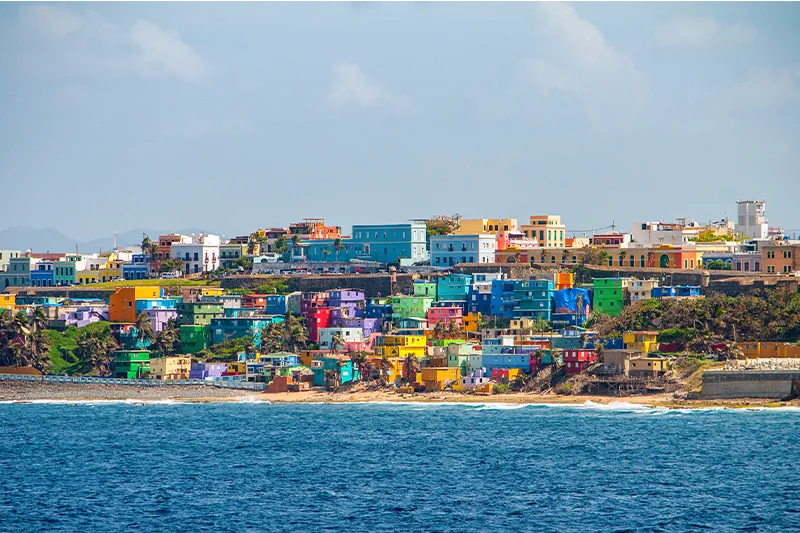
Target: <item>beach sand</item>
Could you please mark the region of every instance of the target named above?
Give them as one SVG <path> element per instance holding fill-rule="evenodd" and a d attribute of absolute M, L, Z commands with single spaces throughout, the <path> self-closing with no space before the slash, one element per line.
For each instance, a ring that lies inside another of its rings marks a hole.
<path fill-rule="evenodd" d="M 585 404 L 589 402 L 597 404 L 624 403 L 674 408 L 700 408 L 721 407 L 736 408 L 800 406 L 800 399 L 787 402 L 765 399 L 710 400 L 687 400 L 671 394 L 623 396 L 566 395 L 531 393 L 509 393 L 486 396 L 445 391 L 417 393 L 401 393 L 391 390 L 377 390 L 361 387 L 335 392 L 316 390 L 292 393 L 279 393 L 271 394 L 242 390 L 217 388 L 210 386 L 177 386 L 147 387 L 119 385 L 54 383 L 0 381 L 0 401 L 28 402 L 45 400 L 62 401 L 135 400 L 150 401 L 169 400 L 191 403 L 266 401 L 273 403 L 376 403 L 381 402 L 462 403 L 479 404 L 494 403 L 517 404 Z"/>

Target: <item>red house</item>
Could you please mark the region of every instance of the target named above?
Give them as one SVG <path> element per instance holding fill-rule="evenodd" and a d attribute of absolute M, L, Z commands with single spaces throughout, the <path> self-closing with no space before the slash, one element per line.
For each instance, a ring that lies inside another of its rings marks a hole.
<path fill-rule="evenodd" d="M 439 322 L 444 322 L 444 326 L 449 326 L 451 322 L 454 322 L 457 326 L 462 327 L 463 323 L 463 309 L 459 306 L 447 307 L 441 306 L 443 307 L 430 307 L 427 312 L 427 320 L 430 327 L 434 327 Z"/>
<path fill-rule="evenodd" d="M 241 305 L 242 308 L 251 308 L 266 309 L 266 295 L 262 294 L 257 294 L 247 294 L 242 296 Z"/>
<path fill-rule="evenodd" d="M 594 350 L 584 349 L 565 349 L 563 352 L 563 361 L 565 368 L 565 373 L 568 375 L 575 375 L 580 373 L 597 360 L 596 352 Z"/>
<path fill-rule="evenodd" d="M 322 307 L 309 309 L 304 315 L 305 319 L 305 325 L 308 331 L 308 340 L 315 343 L 319 342 L 319 328 L 331 327 L 331 314 L 332 308 Z"/>

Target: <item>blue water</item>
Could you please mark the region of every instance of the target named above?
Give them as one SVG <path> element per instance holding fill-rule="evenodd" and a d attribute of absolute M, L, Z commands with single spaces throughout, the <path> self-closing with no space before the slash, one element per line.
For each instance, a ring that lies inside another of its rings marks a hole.
<path fill-rule="evenodd" d="M 521 408 L 427 405 L 272 405 L 262 404 L 160 405 L 99 404 L 95 405 L 0 405 L 0 532 L 102 532 L 421 531 L 668 532 L 800 531 L 800 410 L 707 410 L 690 412 L 620 406 L 615 408 L 526 406 Z"/>

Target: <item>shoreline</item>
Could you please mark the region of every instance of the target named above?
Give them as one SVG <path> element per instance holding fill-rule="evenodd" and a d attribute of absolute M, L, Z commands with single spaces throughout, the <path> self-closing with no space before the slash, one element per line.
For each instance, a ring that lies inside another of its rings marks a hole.
<path fill-rule="evenodd" d="M 290 393 L 266 393 L 235 389 L 225 389 L 206 386 L 143 387 L 120 385 L 22 382 L 0 381 L 0 403 L 6 404 L 124 403 L 168 404 L 173 403 L 199 404 L 218 403 L 319 404 L 402 404 L 485 405 L 490 404 L 567 406 L 625 404 L 643 407 L 677 409 L 739 408 L 763 408 L 800 407 L 800 399 L 785 401 L 770 399 L 688 400 L 675 397 L 671 394 L 625 396 L 563 395 L 532 393 L 508 393 L 484 396 L 446 391 L 419 393 L 402 393 L 386 390 L 364 390 L 329 392 L 316 390 Z"/>

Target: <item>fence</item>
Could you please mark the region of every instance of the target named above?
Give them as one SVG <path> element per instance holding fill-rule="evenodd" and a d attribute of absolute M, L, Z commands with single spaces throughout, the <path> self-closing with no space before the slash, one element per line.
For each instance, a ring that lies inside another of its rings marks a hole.
<path fill-rule="evenodd" d="M 222 388 L 249 390 L 263 390 L 267 387 L 265 383 L 248 382 L 244 380 L 207 380 L 195 379 L 173 380 L 141 379 L 133 379 L 55 375 L 40 376 L 17 374 L 0 374 L 0 381 L 15 381 L 61 383 L 118 385 L 153 386 L 161 387 L 178 386 L 210 386 Z"/>

